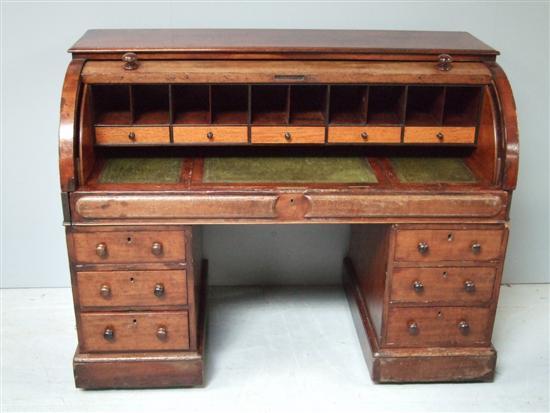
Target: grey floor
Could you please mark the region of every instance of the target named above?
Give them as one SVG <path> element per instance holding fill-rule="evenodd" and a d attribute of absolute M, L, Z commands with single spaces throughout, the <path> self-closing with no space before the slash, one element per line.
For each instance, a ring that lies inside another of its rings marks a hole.
<path fill-rule="evenodd" d="M 549 285 L 502 286 L 493 342 L 499 353 L 495 383 L 400 385 L 375 385 L 370 381 L 343 291 L 339 287 L 301 288 L 218 287 L 210 289 L 209 324 L 207 354 L 207 384 L 205 388 L 184 389 L 83 391 L 74 388 L 71 365 L 76 339 L 70 289 L 26 289 L 2 290 L 2 400 L 2 411 L 113 411 L 246 412 L 313 411 L 317 412 L 450 411 L 549 411 Z"/>

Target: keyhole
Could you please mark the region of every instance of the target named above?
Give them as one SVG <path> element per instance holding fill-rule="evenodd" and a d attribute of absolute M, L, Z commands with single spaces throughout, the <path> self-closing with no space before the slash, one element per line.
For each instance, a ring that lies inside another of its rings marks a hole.
<path fill-rule="evenodd" d="M 134 277 L 130 277 L 130 282 L 132 283 L 136 282 L 135 281 Z"/>
<path fill-rule="evenodd" d="M 132 243 L 132 237 L 127 237 L 127 241 L 128 243 Z"/>
<path fill-rule="evenodd" d="M 441 318 L 442 316 L 442 315 L 441 311 L 438 311 L 437 316 L 437 318 Z"/>
<path fill-rule="evenodd" d="M 292 204 L 294 203 L 294 199 L 292 197 L 290 200 L 291 205 Z"/>
<path fill-rule="evenodd" d="M 453 239 L 453 234 L 451 233 L 449 233 L 447 237 L 447 238 L 450 243 Z"/>
<path fill-rule="evenodd" d="M 443 277 L 446 278 L 447 278 L 448 274 L 447 270 L 446 272 L 445 270 L 442 274 Z"/>

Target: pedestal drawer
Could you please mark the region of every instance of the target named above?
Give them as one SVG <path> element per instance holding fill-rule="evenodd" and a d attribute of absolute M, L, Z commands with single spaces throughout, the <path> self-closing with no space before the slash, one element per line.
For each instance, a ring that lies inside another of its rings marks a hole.
<path fill-rule="evenodd" d="M 428 229 L 424 230 L 398 230 L 396 238 L 395 261 L 451 261 L 455 260 L 470 261 L 483 261 L 500 259 L 503 253 L 503 241 L 504 231 L 500 229 L 461 229 L 457 230 L 451 229 Z"/>
<path fill-rule="evenodd" d="M 391 282 L 390 304 L 403 303 L 424 304 L 435 303 L 461 305 L 466 304 L 474 304 L 478 305 L 488 303 L 492 297 L 496 271 L 496 267 L 414 267 L 408 268 L 398 267 L 393 270 Z"/>
<path fill-rule="evenodd" d="M 385 345 L 393 347 L 427 347 L 450 346 L 473 346 L 490 344 L 491 330 L 491 308 L 453 307 L 413 307 L 411 308 L 390 308 L 388 318 Z"/>
<path fill-rule="evenodd" d="M 80 308 L 109 307 L 145 307 L 187 305 L 187 279 L 185 270 L 160 270 L 158 271 L 111 271 L 77 272 L 77 280 Z"/>
<path fill-rule="evenodd" d="M 80 329 L 81 335 L 80 352 L 89 352 L 132 351 L 165 350 L 187 350 L 189 346 L 189 326 L 187 310 L 177 312 L 144 312 L 122 313 L 84 313 L 80 315 L 81 321 Z"/>
<path fill-rule="evenodd" d="M 185 240 L 183 231 L 158 231 L 116 230 L 118 231 L 74 232 L 69 235 L 73 243 L 75 261 L 79 263 L 143 263 L 175 261 L 185 261 Z"/>

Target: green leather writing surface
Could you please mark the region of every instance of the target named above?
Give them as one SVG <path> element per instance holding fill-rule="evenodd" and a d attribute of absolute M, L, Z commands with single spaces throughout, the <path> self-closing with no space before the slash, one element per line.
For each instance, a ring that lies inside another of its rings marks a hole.
<path fill-rule="evenodd" d="M 457 158 L 391 158 L 390 162 L 399 180 L 405 183 L 436 183 L 440 182 L 457 183 L 471 183 L 476 182 L 475 176 L 472 172 L 466 165 L 463 159 Z"/>
<path fill-rule="evenodd" d="M 106 160 L 99 177 L 99 183 L 176 183 L 180 181 L 180 177 L 182 162 L 182 158 L 112 158 Z"/>
<path fill-rule="evenodd" d="M 288 182 L 345 183 L 377 183 L 376 176 L 365 158 L 355 157 L 218 157 L 214 158 L 205 158 L 203 182 L 235 183 Z"/>

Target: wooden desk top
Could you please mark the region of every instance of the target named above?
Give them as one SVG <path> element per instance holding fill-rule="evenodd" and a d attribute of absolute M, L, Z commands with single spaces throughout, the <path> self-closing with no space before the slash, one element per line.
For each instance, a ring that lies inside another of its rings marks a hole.
<path fill-rule="evenodd" d="M 68 51 L 75 54 L 81 53 L 136 52 L 171 52 L 245 53 L 350 53 L 373 54 L 436 54 L 447 53 L 455 55 L 497 56 L 499 52 L 466 32 L 422 31 L 349 30 L 301 30 L 227 29 L 108 29 L 104 30 L 88 30 Z"/>

